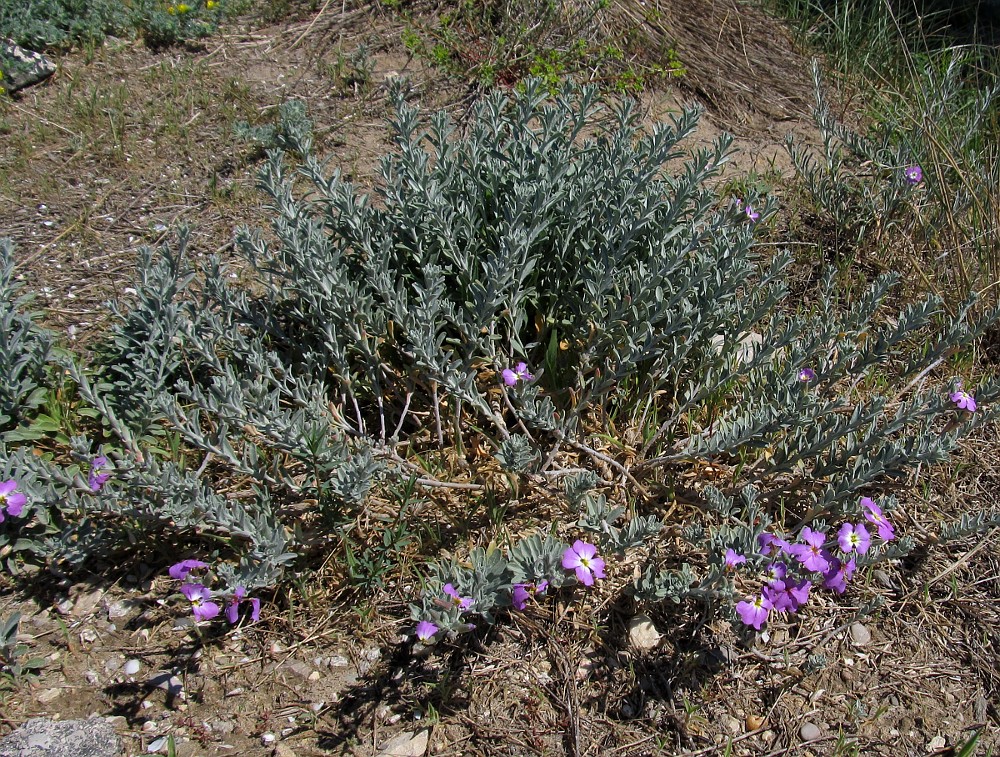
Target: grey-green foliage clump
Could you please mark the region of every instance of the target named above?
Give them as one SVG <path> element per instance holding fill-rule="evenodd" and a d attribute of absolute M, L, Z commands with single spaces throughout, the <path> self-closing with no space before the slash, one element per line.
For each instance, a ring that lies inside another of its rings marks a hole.
<path fill-rule="evenodd" d="M 308 150 L 312 141 L 312 122 L 308 119 L 305 103 L 294 99 L 279 104 L 277 123 L 252 126 L 248 122 L 239 121 L 234 126 L 234 132 L 237 137 L 256 144 L 263 149 L 276 149 L 290 151 L 297 151 L 300 145 Z"/>
<path fill-rule="evenodd" d="M 666 483 L 693 461 L 706 460 L 727 472 L 717 494 L 691 492 L 710 511 L 690 536 L 711 549 L 753 543 L 749 512 L 775 519 L 778 501 L 803 522 L 855 513 L 859 494 L 922 463 L 942 460 L 961 435 L 988 418 L 999 389 L 993 382 L 974 388 L 982 412 L 960 415 L 929 371 L 996 321 L 995 311 L 971 320 L 971 300 L 949 317 L 938 299 L 923 299 L 889 318 L 883 308 L 896 279 L 880 276 L 856 301 L 844 302 L 829 275 L 806 300 L 790 301 L 783 281 L 790 255 L 762 256 L 755 247 L 753 222 L 709 187 L 730 155 L 729 137 L 689 153 L 680 144 L 698 125 L 695 109 L 645 132 L 634 103 L 601 104 L 594 88 L 568 85 L 554 98 L 535 80 L 516 93 L 497 92 L 479 102 L 461 132 L 442 112 L 424 120 L 395 87 L 394 150 L 382 159 L 374 192 L 364 193 L 319 162 L 307 126 L 282 131 L 284 152 L 270 151 L 259 180 L 275 216 L 271 235 L 241 229 L 236 246 L 247 264 L 237 279 L 216 259 L 197 278 L 181 244 L 148 254 L 133 309 L 120 308 L 100 366 L 68 365 L 83 397 L 130 460 L 120 475 L 140 505 L 135 517 L 186 525 L 198 517 L 246 546 L 245 569 L 271 581 L 310 528 L 342 533 L 385 477 L 432 478 L 421 465 L 445 445 L 486 447 L 485 459 L 530 483 L 561 477 L 565 451 L 603 474 L 570 480 L 567 521 L 594 535 L 605 553 L 649 546 L 652 562 L 635 590 L 641 595 L 682 599 L 696 581 L 696 568 L 664 572 L 655 538 L 661 523 L 643 512 L 630 518 L 594 484 L 622 483 L 636 491 Z M 562 584 L 562 576 L 538 576 L 537 569 L 556 570 L 564 543 L 553 537 L 532 547 L 476 551 L 471 565 L 437 565 L 420 608 L 434 611 L 447 580 L 485 612 L 510 602 L 503 596 L 521 576 Z M 206 473 L 255 483 L 227 521 Z M 150 462 L 148 444 L 162 448 L 183 446 L 199 467 Z M 450 604 L 438 624 L 457 630 L 462 615 Z M 749 485 L 755 493 L 742 510 L 725 504 Z M 192 495 L 168 505 L 171 486 Z M 93 494 L 81 491 L 84 513 Z"/>
<path fill-rule="evenodd" d="M 460 136 L 443 112 L 432 116 L 426 131 L 415 110 L 396 91 L 395 152 L 382 160 L 375 197 L 360 193 L 337 173 L 328 177 L 319 161 L 306 149 L 297 174 L 311 182 L 309 191 L 295 194 L 284 156 L 273 152 L 261 178 L 277 213 L 275 245 L 248 231 L 239 236 L 240 247 L 273 287 L 274 297 L 288 301 L 286 328 L 325 366 L 353 432 L 385 440 L 417 428 L 417 411 L 437 408 L 442 397 L 450 398 L 446 417 L 434 421 L 450 430 L 468 419 L 500 442 L 519 421 L 542 434 L 574 434 L 581 416 L 598 404 L 632 411 L 647 397 L 665 389 L 672 393 L 712 353 L 708 344 L 717 333 L 749 327 L 762 303 L 777 299 L 774 281 L 765 270 L 750 297 L 743 296 L 755 269 L 748 256 L 753 233 L 731 211 L 718 209 L 704 182 L 717 175 L 728 154 L 728 138 L 698 152 L 671 177 L 664 166 L 683 155 L 677 144 L 695 128 L 698 114 L 691 110 L 646 135 L 630 101 L 596 121 L 600 108 L 594 88 L 568 89 L 553 103 L 536 81 L 516 96 L 494 95 L 476 106 L 468 131 Z M 545 371 L 540 381 L 505 389 L 498 380 L 499 371 L 520 358 Z M 377 408 L 375 419 L 360 408 Z"/>
<path fill-rule="evenodd" d="M 53 336 L 36 323 L 36 316 L 27 310 L 31 297 L 22 293 L 23 285 L 14 278 L 14 251 L 12 241 L 0 238 L 0 364 L 3 368 L 0 372 L 0 434 L 9 431 L 28 419 L 30 415 L 43 402 L 49 361 L 53 358 Z"/>

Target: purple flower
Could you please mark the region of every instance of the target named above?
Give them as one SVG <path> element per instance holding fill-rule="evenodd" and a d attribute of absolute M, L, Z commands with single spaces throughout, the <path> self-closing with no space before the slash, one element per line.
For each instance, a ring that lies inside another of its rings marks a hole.
<path fill-rule="evenodd" d="M 807 602 L 812 585 L 810 581 L 804 580 L 796 582 L 791 579 L 771 581 L 763 590 L 763 596 L 772 603 L 773 609 L 780 612 L 789 612 L 794 614 L 799 608 Z"/>
<path fill-rule="evenodd" d="M 766 622 L 770 610 L 774 607 L 772 602 L 762 594 L 744 601 L 739 602 L 736 606 L 736 610 L 744 624 L 753 627 L 757 630 L 761 629 L 762 624 Z"/>
<path fill-rule="evenodd" d="M 504 383 L 508 386 L 515 386 L 519 380 L 531 381 L 534 377 L 529 371 L 525 362 L 519 362 L 514 369 L 507 368 L 502 371 L 502 376 Z"/>
<path fill-rule="evenodd" d="M 88 477 L 88 484 L 92 492 L 98 492 L 111 476 L 111 472 L 98 472 L 100 469 L 108 466 L 108 459 L 104 456 L 96 456 L 91 463 L 91 470 Z"/>
<path fill-rule="evenodd" d="M 252 622 L 258 622 L 260 615 L 260 600 L 257 598 L 250 598 L 246 597 L 246 589 L 242 586 L 237 586 L 226 608 L 225 614 L 228 620 L 231 624 L 235 624 L 238 620 L 239 614 L 239 606 L 244 602 L 251 602 L 251 616 Z"/>
<path fill-rule="evenodd" d="M 877 527 L 879 537 L 886 541 L 890 541 L 894 539 L 894 527 L 885 516 L 879 506 L 875 504 L 873 500 L 867 497 L 863 497 L 860 502 L 862 506 L 866 509 L 865 518 Z"/>
<path fill-rule="evenodd" d="M 20 492 L 16 491 L 18 483 L 15 479 L 11 479 L 4 482 L 0 483 L 0 522 L 2 522 L 4 509 L 6 509 L 7 514 L 14 517 L 20 517 L 27 501 L 26 495 Z"/>
<path fill-rule="evenodd" d="M 788 610 L 793 613 L 808 601 L 810 591 L 812 587 L 811 581 L 807 580 L 801 580 L 794 583 L 785 582 L 787 592 L 794 605 L 794 609 Z"/>
<path fill-rule="evenodd" d="M 444 593 L 448 595 L 451 599 L 450 605 L 454 606 L 462 610 L 468 609 L 473 603 L 473 599 L 470 597 L 462 597 L 450 582 L 443 587 Z"/>
<path fill-rule="evenodd" d="M 777 562 L 769 564 L 765 571 L 766 580 L 770 583 L 780 582 L 787 576 L 787 566 L 781 562 Z"/>
<path fill-rule="evenodd" d="M 168 570 L 170 577 L 180 581 L 184 581 L 192 570 L 207 568 L 208 564 L 204 562 L 192 559 L 187 559 L 171 566 Z"/>
<path fill-rule="evenodd" d="M 913 165 L 904 169 L 904 179 L 911 185 L 915 185 L 920 183 L 923 179 L 922 168 L 918 165 Z"/>
<path fill-rule="evenodd" d="M 209 601 L 212 596 L 212 592 L 204 586 L 200 584 L 186 583 L 181 588 L 181 592 L 191 601 L 193 608 L 193 615 L 197 621 L 204 621 L 209 620 L 217 616 L 221 610 L 217 603 Z"/>
<path fill-rule="evenodd" d="M 758 540 L 760 554 L 766 556 L 770 555 L 775 548 L 780 552 L 788 553 L 790 546 L 787 541 L 767 532 L 764 532 L 758 535 Z"/>
<path fill-rule="evenodd" d="M 800 370 L 798 374 L 798 379 L 800 382 L 807 383 L 811 382 L 815 380 L 817 375 L 812 368 L 805 367 Z"/>
<path fill-rule="evenodd" d="M 425 643 L 433 639 L 440 629 L 432 622 L 425 620 L 421 620 L 416 627 L 416 636 L 419 641 Z"/>
<path fill-rule="evenodd" d="M 737 565 L 745 563 L 747 559 L 744 555 L 737 553 L 733 548 L 728 548 L 725 554 L 724 561 L 727 569 L 735 569 Z"/>
<path fill-rule="evenodd" d="M 847 563 L 835 558 L 832 563 L 829 570 L 824 575 L 824 581 L 823 586 L 832 590 L 839 594 L 843 594 L 846 590 L 847 581 L 851 578 L 855 570 L 856 566 L 855 560 L 851 559 Z"/>
<path fill-rule="evenodd" d="M 844 523 L 839 530 L 838 535 L 838 540 L 841 550 L 845 553 L 850 553 L 855 550 L 860 554 L 865 554 L 870 547 L 871 539 L 866 527 L 860 523 L 856 525 L 849 523 Z"/>
<path fill-rule="evenodd" d="M 977 409 L 977 404 L 974 398 L 965 391 L 958 390 L 950 394 L 950 399 L 956 405 L 958 409 L 967 411 L 970 413 L 974 413 Z"/>
<path fill-rule="evenodd" d="M 529 599 L 533 596 L 544 594 L 548 587 L 548 581 L 544 580 L 537 584 L 529 583 L 523 583 L 515 584 L 512 591 L 512 606 L 519 611 L 523 611 L 525 608 Z"/>
<path fill-rule="evenodd" d="M 753 209 L 751 205 L 747 204 L 744 210 L 744 212 L 749 219 L 754 222 L 758 221 L 760 217 L 760 213 Z"/>
<path fill-rule="evenodd" d="M 530 597 L 530 594 L 528 590 L 528 584 L 517 584 L 513 587 L 512 594 L 512 606 L 519 611 L 523 611 L 525 608 Z"/>
<path fill-rule="evenodd" d="M 807 526 L 802 529 L 801 535 L 805 543 L 792 545 L 789 549 L 790 554 L 794 555 L 806 570 L 823 573 L 829 569 L 830 561 L 829 553 L 824 548 L 826 537 L 824 533 L 812 530 Z"/>
<path fill-rule="evenodd" d="M 564 551 L 562 558 L 562 566 L 566 569 L 574 569 L 577 577 L 585 586 L 593 586 L 595 577 L 603 580 L 605 576 L 604 572 L 605 564 L 604 560 L 596 556 L 597 550 L 595 546 L 577 539 L 572 546 Z"/>

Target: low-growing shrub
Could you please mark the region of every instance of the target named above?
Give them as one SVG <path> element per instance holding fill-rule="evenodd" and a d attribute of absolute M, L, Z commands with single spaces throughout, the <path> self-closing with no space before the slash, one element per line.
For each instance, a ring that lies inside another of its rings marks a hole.
<path fill-rule="evenodd" d="M 187 0 L 181 3 L 170 0 L 134 0 L 127 2 L 115 0 L 0 0 L 0 37 L 6 37 L 31 50 L 44 50 L 82 45 L 100 45 L 107 36 L 140 36 L 150 45 L 156 47 L 204 37 L 214 33 L 226 9 L 227 0 Z"/>
<path fill-rule="evenodd" d="M 306 128 L 281 132 L 289 154 L 271 151 L 259 179 L 275 216 L 271 235 L 243 228 L 235 241 L 249 268 L 236 280 L 214 259 L 198 277 L 184 255 L 186 241 L 144 256 L 135 307 L 120 309 L 99 363 L 88 368 L 64 359 L 82 401 L 104 425 L 102 449 L 82 437 L 74 441 L 75 469 L 18 448 L 0 450 L 5 473 L 29 498 L 19 526 L 39 554 L 74 557 L 99 544 L 126 544 L 139 528 L 191 538 L 203 530 L 226 536 L 237 568 L 216 567 L 231 597 L 275 581 L 293 555 L 332 542 L 359 565 L 348 536 L 380 487 L 406 484 L 493 492 L 494 496 L 562 484 L 566 503 L 533 518 L 538 531 L 519 540 L 483 543 L 431 565 L 413 617 L 424 642 L 475 624 L 571 584 L 590 585 L 615 572 L 615 555 L 642 549 L 646 566 L 630 589 L 641 601 L 697 599 L 736 612 L 747 626 L 760 627 L 769 611 L 798 610 L 813 585 L 843 592 L 854 569 L 904 553 L 913 542 L 896 536 L 884 489 L 920 465 L 944 460 L 962 436 L 991 417 L 999 386 L 990 381 L 965 389 L 935 371 L 998 318 L 994 310 L 971 317 L 971 298 L 950 315 L 933 295 L 886 314 L 895 276 L 878 276 L 854 302 L 842 301 L 829 273 L 803 298 L 792 301 L 782 280 L 790 255 L 765 256 L 755 245 L 755 226 L 773 212 L 773 202 L 752 196 L 724 202 L 711 187 L 731 152 L 728 136 L 689 153 L 680 147 L 699 121 L 693 108 L 645 132 L 633 101 L 602 105 L 594 88 L 568 85 L 554 99 L 537 79 L 516 93 L 495 93 L 478 103 L 462 133 L 442 112 L 424 122 L 395 87 L 394 151 L 381 161 L 376 189 L 368 194 L 323 168 Z M 680 553 L 665 539 L 654 502 L 673 496 L 702 513 L 682 531 L 693 546 Z M 244 482 L 248 495 L 230 500 L 212 488 L 232 479 Z M 200 467 L 181 465 L 159 441 L 166 434 Z M 387 550 L 406 548 L 405 533 L 386 528 Z M 369 576 L 383 575 L 385 551 L 370 553 Z M 764 586 L 757 598 L 733 604 L 745 586 Z M 712 485 L 685 483 L 710 469 Z"/>

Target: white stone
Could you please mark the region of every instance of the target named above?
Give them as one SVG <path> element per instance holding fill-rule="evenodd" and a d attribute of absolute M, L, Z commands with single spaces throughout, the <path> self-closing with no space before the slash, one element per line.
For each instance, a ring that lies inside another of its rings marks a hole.
<path fill-rule="evenodd" d="M 426 753 L 429 739 L 429 730 L 424 729 L 416 732 L 407 731 L 399 734 L 383 744 L 377 757 L 421 757 Z"/>
<path fill-rule="evenodd" d="M 811 741 L 821 737 L 822 733 L 819 727 L 813 723 L 807 722 L 801 726 L 799 734 L 803 741 Z"/>
<path fill-rule="evenodd" d="M 849 631 L 852 643 L 857 646 L 865 646 L 871 642 L 871 634 L 867 627 L 859 622 L 855 622 L 851 624 Z"/>
<path fill-rule="evenodd" d="M 629 621 L 628 626 L 629 644 L 636 650 L 645 651 L 651 650 L 657 647 L 660 641 L 661 636 L 657 630 L 653 622 L 648 616 L 639 614 L 635 616 Z"/>

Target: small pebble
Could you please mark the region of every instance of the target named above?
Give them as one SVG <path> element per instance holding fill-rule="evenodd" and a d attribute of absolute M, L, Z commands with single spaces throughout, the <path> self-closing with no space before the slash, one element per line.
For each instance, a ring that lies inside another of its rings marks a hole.
<path fill-rule="evenodd" d="M 947 743 L 946 739 L 940 735 L 933 737 L 927 745 L 927 751 L 930 753 L 937 752 L 944 749 L 946 747 Z"/>
<path fill-rule="evenodd" d="M 811 741 L 820 738 L 822 734 L 820 729 L 815 723 L 807 722 L 801 726 L 799 734 L 803 741 Z"/>
<path fill-rule="evenodd" d="M 859 622 L 856 622 L 851 624 L 849 631 L 852 642 L 857 646 L 865 646 L 871 642 L 871 633 L 864 625 Z"/>

